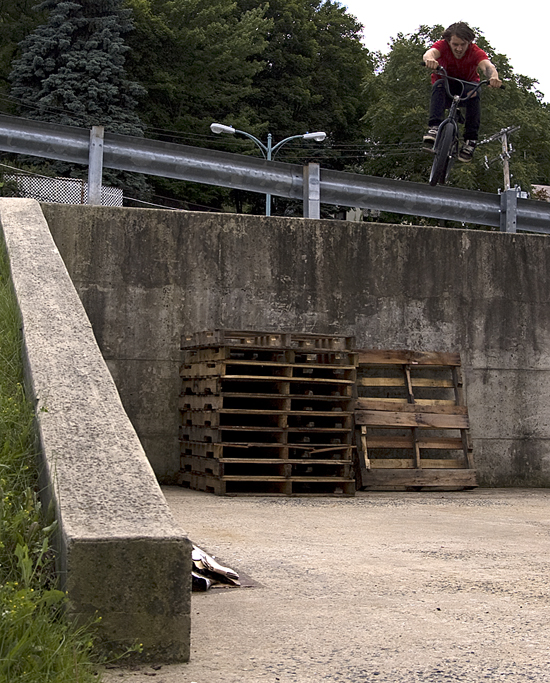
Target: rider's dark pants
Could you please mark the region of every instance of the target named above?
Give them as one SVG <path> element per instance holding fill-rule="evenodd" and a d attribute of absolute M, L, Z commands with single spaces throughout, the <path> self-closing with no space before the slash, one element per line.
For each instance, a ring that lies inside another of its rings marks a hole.
<path fill-rule="evenodd" d="M 429 125 L 435 127 L 439 126 L 445 118 L 445 109 L 449 108 L 451 104 L 451 100 L 448 96 L 445 90 L 444 80 L 440 79 L 433 85 L 431 99 Z M 480 98 L 477 93 L 462 105 L 465 109 L 465 119 L 464 140 L 477 140 L 481 114 Z M 461 84 L 453 81 L 449 81 L 449 87 L 452 94 L 460 94 L 461 90 Z M 474 86 L 469 86 L 465 86 L 464 94 L 472 90 Z"/>

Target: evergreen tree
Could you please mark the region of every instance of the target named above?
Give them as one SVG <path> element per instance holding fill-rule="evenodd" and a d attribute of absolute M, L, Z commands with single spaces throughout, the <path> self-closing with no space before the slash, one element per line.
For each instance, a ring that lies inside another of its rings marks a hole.
<path fill-rule="evenodd" d="M 121 8 L 119 0 L 45 0 L 37 9 L 49 12 L 49 20 L 26 37 L 21 44 L 21 57 L 14 61 L 11 75 L 12 85 L 11 94 L 29 107 L 24 113 L 29 118 L 75 126 L 103 125 L 108 131 L 135 135 L 142 134 L 142 127 L 135 111 L 138 97 L 144 93 L 140 85 L 127 79 L 124 64 L 128 48 L 122 36 L 133 28 L 129 10 Z"/>
<path fill-rule="evenodd" d="M 26 117 L 48 122 L 87 128 L 96 125 L 103 125 L 107 131 L 136 136 L 143 136 L 143 127 L 136 112 L 137 100 L 145 91 L 140 85 L 128 79 L 125 69 L 125 58 L 129 49 L 122 37 L 132 29 L 131 10 L 122 8 L 119 0 L 46 0 L 36 9 L 49 13 L 48 19 L 25 38 L 20 45 L 21 56 L 13 62 L 11 95 L 20 101 L 20 110 Z M 103 181 L 142 194 L 147 189 L 144 177 L 106 170 Z M 46 162 L 54 174 L 85 177 L 88 170 L 84 167 L 58 162 Z"/>
<path fill-rule="evenodd" d="M 35 28 L 44 21 L 44 14 L 33 10 L 37 0 L 0 0 L 0 80 L 1 110 L 13 114 L 15 110 L 11 105 L 8 96 L 10 88 L 9 74 L 11 70 L 11 64 L 17 52 L 19 43 Z"/>

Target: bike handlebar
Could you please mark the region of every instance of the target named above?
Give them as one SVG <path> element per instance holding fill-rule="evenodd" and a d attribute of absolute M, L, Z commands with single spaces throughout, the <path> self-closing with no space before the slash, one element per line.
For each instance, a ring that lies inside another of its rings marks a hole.
<path fill-rule="evenodd" d="M 445 68 L 440 65 L 435 69 L 435 73 L 441 76 L 445 79 L 445 85 L 448 93 L 452 98 L 452 94 L 449 92 L 448 85 L 448 80 L 456 81 L 462 84 L 463 86 L 462 92 L 460 96 L 461 100 L 466 100 L 483 85 L 488 85 L 490 80 L 485 80 L 476 82 L 472 82 L 464 80 L 449 76 Z M 474 90 L 472 90 L 463 98 L 464 86 L 469 85 L 475 86 Z M 501 83 L 500 89 L 505 89 L 505 85 Z M 425 62 L 422 62 L 424 66 L 426 66 Z"/>

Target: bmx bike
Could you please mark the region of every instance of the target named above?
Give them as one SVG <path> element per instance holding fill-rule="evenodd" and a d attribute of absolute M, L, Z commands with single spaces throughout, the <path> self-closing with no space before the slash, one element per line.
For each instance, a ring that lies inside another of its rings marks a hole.
<path fill-rule="evenodd" d="M 436 73 L 443 76 L 446 92 L 451 101 L 448 117 L 440 124 L 433 147 L 434 158 L 429 181 L 429 185 L 445 184 L 458 153 L 459 139 L 459 131 L 458 124 L 463 122 L 459 107 L 472 97 L 476 96 L 481 87 L 490 83 L 487 79 L 477 82 L 466 81 L 449 76 L 444 68 L 440 66 L 436 69 Z M 457 95 L 450 92 L 449 84 L 451 80 L 457 82 L 461 85 Z M 467 86 L 473 86 L 472 88 L 465 92 Z"/>

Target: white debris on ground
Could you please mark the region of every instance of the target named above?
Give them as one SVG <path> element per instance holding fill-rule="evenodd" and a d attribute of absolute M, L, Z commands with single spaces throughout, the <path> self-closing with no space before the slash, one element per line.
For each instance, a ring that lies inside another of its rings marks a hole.
<path fill-rule="evenodd" d="M 239 575 L 233 570 L 220 564 L 211 556 L 198 547 L 194 545 L 192 552 L 192 561 L 193 565 L 192 576 L 192 583 L 193 591 L 205 591 L 214 586 L 240 586 Z"/>

